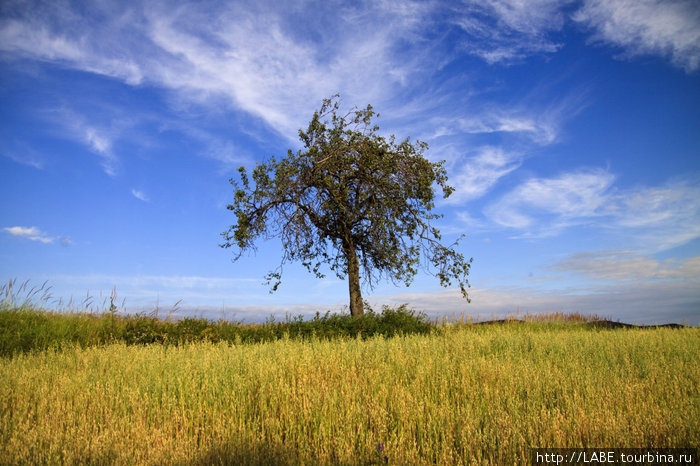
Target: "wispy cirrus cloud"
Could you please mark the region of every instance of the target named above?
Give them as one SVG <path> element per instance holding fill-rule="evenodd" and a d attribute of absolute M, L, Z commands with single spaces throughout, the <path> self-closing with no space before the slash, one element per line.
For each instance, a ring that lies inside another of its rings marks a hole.
<path fill-rule="evenodd" d="M 479 115 L 468 118 L 458 118 L 440 126 L 435 136 L 443 136 L 457 133 L 476 134 L 489 134 L 498 133 L 511 136 L 523 136 L 529 140 L 540 145 L 546 145 L 554 142 L 557 136 L 559 120 L 541 118 L 543 114 L 535 115 L 530 112 L 514 111 L 504 108 L 496 110 L 487 110 Z"/>
<path fill-rule="evenodd" d="M 700 190 L 697 178 L 682 178 L 672 179 L 661 185 L 649 187 L 638 187 L 619 192 L 610 196 L 606 212 L 612 222 L 611 227 L 623 235 L 631 235 L 635 240 L 635 245 L 647 253 L 654 253 L 680 246 L 700 237 Z"/>
<path fill-rule="evenodd" d="M 150 202 L 149 198 L 144 192 L 140 190 L 132 189 L 131 194 L 137 199 L 144 202 Z"/>
<path fill-rule="evenodd" d="M 551 178 L 531 178 L 486 208 L 486 214 L 492 221 L 501 226 L 517 229 L 525 232 L 525 236 L 549 236 L 558 234 L 563 228 L 586 221 L 592 217 L 602 215 L 601 210 L 607 199 L 607 192 L 616 177 L 606 171 L 599 170 L 582 170 L 565 174 Z"/>
<path fill-rule="evenodd" d="M 113 77 L 132 85 L 155 85 L 170 90 L 180 98 L 190 101 L 235 107 L 257 117 L 286 137 L 295 140 L 297 129 L 323 98 L 339 91 L 352 102 L 384 102 L 391 88 L 407 86 L 414 74 L 429 74 L 440 59 L 433 53 L 440 49 L 423 40 L 419 49 L 412 45 L 421 40 L 423 20 L 430 16 L 429 5 L 406 0 L 401 2 L 369 2 L 355 5 L 331 2 L 325 7 L 258 2 L 250 4 L 217 4 L 216 8 L 201 8 L 201 4 L 182 2 L 175 9 L 168 2 L 134 2 L 122 10 L 102 3 L 86 5 L 78 12 L 70 7 L 41 2 L 30 6 L 16 2 L 0 24 L 0 50 L 9 56 L 56 63 L 63 66 Z M 299 17 L 304 17 L 309 28 L 298 28 Z"/>
<path fill-rule="evenodd" d="M 264 2 L 228 4 L 219 3 L 203 9 L 201 3 L 133 2 L 120 7 L 101 2 L 74 7 L 58 2 L 7 2 L 6 13 L 0 20 L 0 50 L 6 57 L 31 59 L 112 77 L 134 86 L 152 85 L 169 90 L 176 99 L 238 109 L 259 119 L 288 139 L 296 141 L 296 133 L 322 98 L 339 91 L 350 103 L 371 102 L 391 114 L 409 114 L 413 103 L 399 102 L 396 95 L 410 95 L 421 86 L 434 82 L 435 73 L 455 57 L 454 43 L 432 29 L 445 18 L 459 30 L 456 41 L 467 52 L 480 56 L 489 63 L 508 63 L 533 54 L 555 52 L 562 45 L 553 37 L 566 26 L 574 1 L 542 0 L 464 0 L 459 3 L 402 1 L 396 2 L 360 2 L 353 4 L 333 1 L 320 5 Z M 697 9 L 689 1 L 661 2 L 585 2 L 575 14 L 576 21 L 591 25 L 597 39 L 621 44 L 627 48 L 670 56 L 691 70 L 698 67 Z M 472 119 L 461 119 L 462 131 L 479 133 L 502 132 L 523 134 L 544 145 L 557 138 L 556 118 L 541 118 L 534 114 L 491 111 Z M 85 136 L 94 149 L 100 151 L 100 133 Z M 431 92 L 429 99 L 441 99 Z"/>
<path fill-rule="evenodd" d="M 555 99 L 551 99 L 551 92 L 541 88 L 533 90 L 526 95 L 519 98 L 517 102 L 498 103 L 492 102 L 474 102 L 467 106 L 468 111 L 449 109 L 453 114 L 446 113 L 430 119 L 435 131 L 429 138 L 437 138 L 459 135 L 494 135 L 520 142 L 542 147 L 560 142 L 564 126 L 579 114 L 587 105 L 588 89 L 581 87 Z"/>
<path fill-rule="evenodd" d="M 700 8 L 695 0 L 584 0 L 580 3 L 572 1 L 540 0 L 524 2 L 520 0 L 463 0 L 452 20 L 467 34 L 463 45 L 468 51 L 490 63 L 510 63 L 531 55 L 556 52 L 563 44 L 554 38 L 570 19 L 587 26 L 592 32 L 591 42 L 611 45 L 622 50 L 622 56 L 633 57 L 644 55 L 660 56 L 688 72 L 697 71 L 700 66 Z M 576 8 L 572 13 L 568 12 L 570 8 Z"/>
<path fill-rule="evenodd" d="M 457 191 L 448 199 L 448 203 L 455 204 L 480 198 L 489 192 L 500 179 L 515 171 L 537 150 L 557 143 L 562 140 L 565 124 L 585 108 L 587 91 L 579 89 L 553 103 L 543 104 L 542 91 L 534 91 L 515 104 L 488 104 L 468 117 L 463 117 L 456 113 L 451 117 L 435 117 L 430 121 L 436 130 L 426 139 L 435 141 L 434 146 L 440 158 L 449 160 L 450 177 Z M 478 144 L 476 150 L 465 151 L 462 147 L 475 146 L 474 141 L 488 141 L 488 144 Z"/>
<path fill-rule="evenodd" d="M 377 103 L 385 100 L 391 89 L 406 84 L 408 78 L 436 60 L 430 57 L 429 50 L 415 50 L 410 45 L 420 25 L 421 4 L 412 2 L 379 3 L 361 6 L 339 5 L 307 11 L 302 7 L 288 11 L 284 8 L 248 8 L 224 9 L 207 21 L 193 22 L 191 8 L 183 7 L 176 12 L 160 12 L 157 18 L 152 18 L 148 36 L 163 51 L 175 59 L 176 73 L 162 73 L 157 68 L 150 76 L 171 88 L 180 90 L 195 99 L 206 99 L 212 96 L 225 96 L 234 106 L 259 117 L 289 139 L 296 140 L 297 130 L 322 99 L 338 91 L 351 102 L 364 101 Z M 311 36 L 301 33 L 293 19 L 306 12 L 316 28 Z M 400 43 L 407 44 L 411 52 L 400 52 Z"/>
<path fill-rule="evenodd" d="M 451 179 L 451 184 L 455 186 L 455 191 L 445 202 L 452 204 L 461 204 L 470 200 L 479 198 L 485 194 L 503 177 L 517 169 L 521 163 L 521 158 L 520 154 L 507 153 L 500 147 L 482 147 L 476 155 L 465 160 L 458 166 L 453 167 Z"/>
<path fill-rule="evenodd" d="M 451 18 L 464 32 L 467 36 L 462 45 L 468 52 L 481 58 L 490 63 L 510 63 L 534 54 L 555 52 L 563 45 L 550 37 L 551 33 L 558 31 L 564 26 L 566 17 L 561 9 L 570 1 L 550 0 L 536 0 L 524 2 L 520 0 L 464 0 L 455 8 L 456 14 Z"/>
<path fill-rule="evenodd" d="M 231 140 L 214 134 L 210 131 L 191 123 L 184 123 L 180 121 L 170 120 L 162 122 L 159 127 L 159 132 L 161 133 L 173 131 L 184 135 L 188 138 L 196 142 L 199 148 L 196 153 L 200 156 L 218 161 L 221 165 L 224 171 L 245 163 L 249 163 L 251 159 L 249 152 L 241 147 Z"/>
<path fill-rule="evenodd" d="M 629 247 L 633 247 L 641 253 L 650 254 L 680 246 L 700 237 L 700 190 L 695 179 L 674 179 L 661 186 L 614 189 L 615 176 L 606 170 L 594 169 L 577 171 L 550 178 L 530 178 L 485 208 L 485 214 L 495 224 L 518 231 L 525 237 L 544 237 L 556 235 L 566 228 L 578 225 L 588 225 L 618 237 Z"/>
<path fill-rule="evenodd" d="M 37 169 L 44 169 L 45 163 L 41 156 L 30 146 L 26 142 L 13 140 L 9 141 L 6 140 L 0 143 L 0 154 L 12 160 L 17 163 Z"/>
<path fill-rule="evenodd" d="M 101 167 L 106 174 L 112 177 L 117 175 L 120 161 L 113 149 L 115 141 L 120 133 L 117 122 L 113 121 L 107 125 L 100 122 L 92 121 L 86 116 L 65 106 L 59 108 L 51 109 L 43 112 L 43 116 L 56 128 L 56 136 L 76 142 L 82 145 L 90 152 L 98 157 Z"/>
<path fill-rule="evenodd" d="M 153 85 L 165 88 L 185 101 L 237 108 L 257 117 L 288 139 L 296 141 L 297 131 L 322 99 L 338 91 L 351 103 L 371 102 L 391 115 L 415 114 L 414 102 L 400 102 L 394 98 L 433 81 L 434 73 L 451 60 L 451 45 L 433 37 L 432 25 L 440 14 L 456 12 L 450 3 L 404 1 L 398 2 L 361 2 L 356 5 L 331 2 L 323 8 L 308 5 L 286 6 L 262 4 L 223 5 L 205 10 L 198 4 L 184 2 L 173 8 L 171 4 L 134 2 L 127 8 L 115 9 L 103 4 L 90 4 L 80 14 L 70 8 L 41 2 L 30 8 L 17 3 L 13 13 L 0 22 L 0 49 L 11 56 L 23 57 L 117 78 L 131 85 Z M 514 56 L 554 47 L 545 38 L 547 30 L 561 28 L 562 15 L 554 1 L 542 0 L 534 7 L 514 1 L 466 2 L 456 9 L 458 19 L 483 26 L 484 31 L 510 30 L 514 35 L 502 40 L 520 49 Z M 461 131 L 478 133 L 503 132 L 524 134 L 545 144 L 557 137 L 552 122 L 532 115 L 490 111 L 482 117 L 461 121 Z M 309 27 L 300 29 L 297 20 L 302 16 Z M 495 21 L 503 27 L 491 28 L 487 23 Z M 88 136 L 97 149 L 97 136 Z M 496 54 L 507 54 L 502 47 Z M 430 94 L 430 101 L 441 97 Z"/>
<path fill-rule="evenodd" d="M 113 140 L 106 130 L 97 127 L 83 121 L 73 120 L 69 125 L 72 134 L 92 152 L 100 158 L 101 165 L 105 173 L 110 176 L 115 176 L 117 172 L 118 159 L 112 150 Z"/>
<path fill-rule="evenodd" d="M 141 36 L 136 29 L 132 29 L 130 34 L 120 34 L 122 25 L 139 19 L 133 9 L 106 4 L 97 5 L 82 5 L 86 8 L 79 12 L 68 4 L 60 2 L 29 2 L 9 1 L 4 5 L 6 14 L 0 19 L 0 50 L 17 57 L 57 63 L 61 65 L 107 76 L 119 78 L 132 85 L 140 84 L 143 75 L 138 64 L 128 53 L 129 47 L 147 45 L 139 40 Z M 95 29 L 99 30 L 101 37 L 94 37 Z M 113 18 L 106 22 L 104 18 Z"/>
<path fill-rule="evenodd" d="M 45 233 L 40 230 L 36 227 L 29 227 L 16 226 L 12 227 L 5 227 L 3 230 L 10 234 L 14 236 L 21 237 L 34 241 L 40 242 L 46 244 L 54 242 L 55 238 L 49 236 Z"/>
<path fill-rule="evenodd" d="M 624 56 L 657 55 L 669 60 L 674 64 L 692 73 L 700 68 L 700 5 L 694 0 L 585 0 L 583 6 L 573 15 L 574 19 L 591 28 L 594 32 L 592 38 L 594 42 L 612 45 L 621 49 Z"/>

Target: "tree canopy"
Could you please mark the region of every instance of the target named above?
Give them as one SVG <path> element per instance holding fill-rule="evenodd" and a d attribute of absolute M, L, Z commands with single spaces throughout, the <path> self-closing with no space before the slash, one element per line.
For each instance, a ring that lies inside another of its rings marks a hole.
<path fill-rule="evenodd" d="M 239 168 L 240 180 L 230 179 L 234 189 L 234 201 L 226 207 L 235 214 L 236 220 L 222 235 L 225 241 L 221 246 L 236 249 L 234 261 L 246 251 L 255 250 L 255 239 L 281 238 L 284 253 L 279 267 L 266 276 L 275 291 L 281 281 L 283 264 L 290 261 L 299 261 L 318 278 L 324 278 L 323 265 L 327 265 L 341 280 L 348 276 L 351 315 L 363 314 L 360 275 L 371 289 L 381 278 L 410 285 L 420 266 L 436 276 L 445 288 L 456 282 L 467 301 L 468 277 L 471 261 L 455 250 L 458 241 L 448 246 L 442 244 L 440 231 L 430 223 L 442 216 L 433 213 L 437 186 L 446 199 L 454 190 L 448 185 L 444 162 L 431 162 L 422 155 L 429 146 L 424 142 L 405 139 L 397 143 L 393 135 L 387 139 L 378 134 L 379 127 L 371 123 L 377 115 L 370 104 L 364 109 L 355 108 L 345 114 L 339 114 L 338 95 L 323 101 L 321 108 L 315 112 L 306 130 L 298 131 L 304 149 L 294 152 L 290 149 L 285 157 L 278 160 L 272 157 L 256 165 L 250 176 L 244 167 Z"/>

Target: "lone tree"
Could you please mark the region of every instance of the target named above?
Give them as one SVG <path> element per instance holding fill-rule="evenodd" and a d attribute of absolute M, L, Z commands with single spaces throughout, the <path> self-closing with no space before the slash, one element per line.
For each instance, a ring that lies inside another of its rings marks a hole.
<path fill-rule="evenodd" d="M 252 169 L 252 183 L 244 167 L 239 167 L 240 181 L 230 180 L 235 189 L 234 202 L 226 207 L 235 214 L 237 221 L 222 234 L 225 240 L 221 247 L 236 249 L 235 262 L 246 250 L 255 250 L 254 239 L 281 237 L 284 253 L 279 267 L 266 276 L 268 285 L 272 284 L 271 292 L 276 290 L 281 281 L 282 266 L 289 261 L 299 261 L 318 278 L 323 278 L 322 265 L 327 263 L 341 280 L 348 276 L 351 315 L 363 315 L 360 274 L 371 288 L 382 278 L 404 282 L 408 287 L 421 264 L 441 281 L 441 285 L 447 287 L 455 280 L 467 301 L 468 275 L 471 262 L 453 248 L 458 244 L 443 246 L 439 229 L 431 226 L 430 221 L 443 216 L 433 214 L 435 194 L 434 184 L 439 185 L 446 199 L 454 190 L 448 185 L 444 162 L 432 163 L 422 156 L 428 145 L 420 140 L 412 144 L 408 138 L 397 144 L 393 135 L 389 140 L 376 134 L 379 128 L 370 122 L 377 115 L 369 104 L 365 109 L 355 109 L 339 117 L 338 95 L 323 101 L 321 108 L 315 112 L 307 130 L 298 132 L 305 149 L 295 152 L 289 150 L 286 157 L 279 160 L 272 157 Z"/>

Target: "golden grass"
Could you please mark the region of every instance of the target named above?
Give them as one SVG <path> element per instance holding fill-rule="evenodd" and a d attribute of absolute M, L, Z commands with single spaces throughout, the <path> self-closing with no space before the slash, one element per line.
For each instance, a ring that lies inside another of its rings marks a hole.
<path fill-rule="evenodd" d="M 700 329 L 616 330 L 587 330 L 575 324 L 522 323 L 491 326 L 449 326 L 441 335 L 310 342 L 283 340 L 265 344 L 230 346 L 223 344 L 200 343 L 178 347 L 111 345 L 107 347 L 41 352 L 0 360 L 0 463 L 33 464 L 236 464 L 356 463 L 526 464 L 532 447 L 700 447 Z"/>

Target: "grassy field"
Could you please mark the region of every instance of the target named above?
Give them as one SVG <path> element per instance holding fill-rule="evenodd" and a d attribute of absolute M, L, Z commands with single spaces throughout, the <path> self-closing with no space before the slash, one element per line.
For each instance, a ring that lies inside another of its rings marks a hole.
<path fill-rule="evenodd" d="M 73 342 L 58 349 L 31 350 L 0 358 L 0 464 L 385 464 L 525 464 L 533 447 L 700 447 L 700 328 L 606 330 L 575 322 L 527 322 L 496 325 L 444 325 L 429 334 L 362 338 L 285 338 L 259 343 L 201 341 L 177 345 L 128 345 L 122 341 L 83 347 Z"/>

